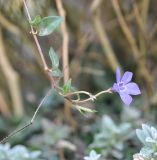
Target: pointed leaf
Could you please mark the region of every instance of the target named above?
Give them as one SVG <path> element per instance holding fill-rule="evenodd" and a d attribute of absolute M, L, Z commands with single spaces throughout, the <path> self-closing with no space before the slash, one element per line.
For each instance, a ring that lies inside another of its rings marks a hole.
<path fill-rule="evenodd" d="M 59 66 L 59 60 L 58 56 L 55 52 L 53 48 L 50 48 L 49 52 L 50 60 L 51 58 L 52 67 L 54 68 L 58 68 Z"/>
<path fill-rule="evenodd" d="M 57 16 L 47 16 L 49 17 L 44 17 L 41 21 L 41 23 L 39 25 L 39 36 L 43 36 L 50 35 L 60 24 L 63 20 L 63 17 Z"/>

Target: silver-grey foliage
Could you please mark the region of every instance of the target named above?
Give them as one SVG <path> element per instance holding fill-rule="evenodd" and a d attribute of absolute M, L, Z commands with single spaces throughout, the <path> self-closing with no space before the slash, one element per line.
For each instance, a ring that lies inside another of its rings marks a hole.
<path fill-rule="evenodd" d="M 0 160 L 44 160 L 39 158 L 39 157 L 41 154 L 41 152 L 39 151 L 32 151 L 32 152 L 28 150 L 25 146 L 21 145 L 18 145 L 12 148 L 11 149 L 10 144 L 6 144 L 2 145 L 1 143 L 0 148 Z"/>
<path fill-rule="evenodd" d="M 142 124 L 142 129 L 137 129 L 136 132 L 138 139 L 142 142 L 143 146 L 140 151 L 140 152 L 134 155 L 134 160 L 141 160 L 138 158 L 141 158 L 143 160 L 156 160 L 157 158 L 157 130 L 153 127 L 151 127 L 145 124 Z"/>
<path fill-rule="evenodd" d="M 94 140 L 92 144 L 91 143 L 90 148 L 94 149 L 99 150 L 101 154 L 103 159 L 108 157 L 111 156 L 116 158 L 117 159 L 123 159 L 123 153 L 124 145 L 124 141 L 130 137 L 131 125 L 130 123 L 122 123 L 122 124 L 117 126 L 110 117 L 105 115 L 105 117 L 104 115 L 101 122 L 101 126 L 99 132 L 94 135 Z"/>

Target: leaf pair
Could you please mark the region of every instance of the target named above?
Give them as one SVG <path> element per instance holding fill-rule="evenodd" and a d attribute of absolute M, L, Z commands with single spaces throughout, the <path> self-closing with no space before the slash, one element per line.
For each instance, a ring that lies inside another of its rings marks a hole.
<path fill-rule="evenodd" d="M 63 20 L 63 17 L 57 16 L 50 16 L 42 18 L 39 15 L 35 17 L 34 20 L 33 20 L 29 22 L 37 31 L 39 36 L 46 36 L 51 34 L 60 24 Z"/>

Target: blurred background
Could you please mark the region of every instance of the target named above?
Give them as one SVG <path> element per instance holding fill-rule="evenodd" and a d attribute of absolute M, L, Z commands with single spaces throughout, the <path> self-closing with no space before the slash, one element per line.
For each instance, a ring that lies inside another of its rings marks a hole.
<path fill-rule="evenodd" d="M 113 160 L 121 159 L 131 160 L 133 154 L 139 151 L 140 143 L 136 138 L 134 130 L 142 123 L 156 124 L 157 118 L 157 113 L 156 109 L 157 105 L 157 39 L 157 15 L 157 0 L 71 0 L 63 0 L 63 4 L 66 14 L 66 21 L 69 37 L 69 68 L 73 86 L 79 89 L 94 93 L 107 89 L 112 86 L 115 81 L 115 71 L 118 65 L 123 72 L 128 70 L 134 73 L 133 80 L 138 83 L 142 92 L 142 95 L 135 97 L 131 107 L 125 107 L 118 95 L 114 94 L 108 94 L 100 96 L 95 103 L 89 103 L 88 106 L 97 110 L 99 112 L 85 116 L 74 109 L 70 111 L 70 118 L 67 118 L 64 107 L 64 100 L 54 90 L 44 103 L 33 125 L 22 132 L 19 133 L 7 141 L 13 146 L 20 144 L 24 145 L 31 150 L 40 150 L 42 153 L 41 159 L 52 160 L 82 160 L 84 156 L 92 149 L 102 154 L 102 159 Z M 0 0 L 0 103 L 0 137 L 1 139 L 15 129 L 28 123 L 40 101 L 51 87 L 48 79 L 45 73 L 35 44 L 30 31 L 30 27 L 23 6 L 22 0 Z M 55 0 L 27 0 L 28 8 L 33 19 L 37 14 L 43 17 L 58 14 Z M 46 37 L 39 37 L 40 43 L 48 64 L 50 64 L 48 52 L 51 45 L 57 52 L 62 62 L 62 34 L 59 27 L 54 33 Z"/>

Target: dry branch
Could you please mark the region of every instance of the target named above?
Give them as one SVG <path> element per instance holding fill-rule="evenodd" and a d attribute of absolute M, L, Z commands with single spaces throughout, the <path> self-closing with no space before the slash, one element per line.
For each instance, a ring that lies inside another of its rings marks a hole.
<path fill-rule="evenodd" d="M 6 78 L 11 96 L 13 105 L 14 112 L 16 116 L 22 117 L 23 113 L 23 109 L 22 98 L 20 88 L 19 81 L 19 77 L 17 73 L 12 67 L 7 57 L 7 55 L 5 49 L 5 45 L 3 41 L 2 31 L 0 28 L 0 58 L 1 56 L 0 61 L 0 65 L 4 74 Z"/>
<path fill-rule="evenodd" d="M 114 10 L 116 14 L 122 30 L 125 35 L 125 36 L 129 43 L 133 52 L 134 57 L 137 61 L 137 57 L 138 59 L 140 55 L 140 52 L 136 44 L 136 42 L 127 24 L 126 23 L 126 22 L 123 15 L 122 14 L 119 4 L 118 0 L 111 0 Z"/>
<path fill-rule="evenodd" d="M 6 117 L 10 117 L 11 115 L 11 113 L 9 107 L 3 94 L 1 90 L 0 92 L 0 110 L 2 114 Z"/>
<path fill-rule="evenodd" d="M 95 0 L 91 6 L 91 8 L 93 15 L 93 20 L 96 31 L 99 37 L 100 41 L 102 45 L 102 47 L 107 58 L 110 66 L 113 71 L 115 72 L 115 71 L 118 66 L 120 67 L 120 65 L 115 55 L 114 50 L 113 50 L 106 32 L 101 22 L 101 20 L 97 9 L 100 9 L 97 7 L 99 7 L 102 1 L 98 0 Z"/>

